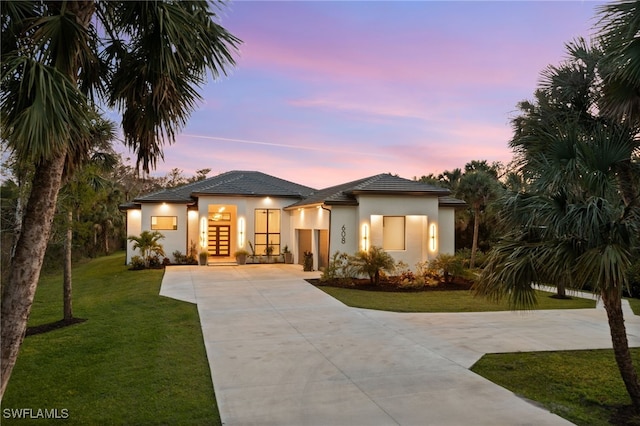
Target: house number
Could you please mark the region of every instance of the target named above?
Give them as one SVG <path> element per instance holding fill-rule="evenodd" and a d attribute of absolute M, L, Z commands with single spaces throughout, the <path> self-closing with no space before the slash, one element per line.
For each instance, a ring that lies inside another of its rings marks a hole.
<path fill-rule="evenodd" d="M 346 226 L 344 225 L 342 225 L 341 232 L 341 243 L 344 244 L 346 243 Z"/>

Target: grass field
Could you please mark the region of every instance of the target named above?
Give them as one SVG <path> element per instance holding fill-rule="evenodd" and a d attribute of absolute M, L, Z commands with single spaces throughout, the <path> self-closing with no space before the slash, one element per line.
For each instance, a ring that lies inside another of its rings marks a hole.
<path fill-rule="evenodd" d="M 517 394 L 540 403 L 549 410 L 578 425 L 591 426 L 618 424 L 640 425 L 640 418 L 635 418 L 636 423 L 627 419 L 627 423 L 615 419 L 619 407 L 629 405 L 630 401 L 616 365 L 612 350 L 590 350 L 586 351 L 571 351 L 499 354 L 487 354 L 474 365 L 471 370 Z M 640 348 L 636 348 L 631 350 L 635 365 L 640 366 Z"/>
<path fill-rule="evenodd" d="M 501 311 L 511 310 L 506 303 L 497 304 L 478 297 L 474 297 L 469 291 L 436 291 L 414 292 L 409 293 L 395 292 L 368 291 L 324 286 L 319 286 L 320 289 L 349 306 L 369 309 L 399 312 L 468 312 Z M 538 291 L 538 305 L 536 309 L 556 309 L 591 308 L 595 307 L 595 301 L 577 298 L 569 299 L 562 299 L 550 298 L 552 294 Z"/>
<path fill-rule="evenodd" d="M 124 265 L 124 254 L 119 253 L 78 265 L 73 271 L 74 315 L 86 322 L 26 338 L 2 403 L 3 425 L 15 424 L 26 425 L 29 421 L 6 418 L 4 410 L 25 408 L 66 410 L 68 417 L 64 423 L 81 425 L 104 424 L 201 424 L 216 425 L 220 422 L 197 312 L 195 305 L 158 296 L 163 270 L 129 271 Z M 62 316 L 62 281 L 60 273 L 41 278 L 29 324 L 35 326 L 60 320 Z M 47 420 L 37 419 L 32 424 L 46 424 Z"/>

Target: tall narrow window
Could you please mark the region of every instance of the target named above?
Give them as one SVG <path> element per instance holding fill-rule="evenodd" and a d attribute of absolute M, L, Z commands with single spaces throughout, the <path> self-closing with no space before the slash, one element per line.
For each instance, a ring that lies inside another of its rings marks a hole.
<path fill-rule="evenodd" d="M 383 216 L 383 250 L 405 250 L 405 216 Z"/>
<path fill-rule="evenodd" d="M 276 255 L 280 254 L 281 229 L 280 220 L 280 210 L 276 209 L 255 209 L 255 230 L 254 247 L 257 255 L 262 255 L 267 254 Z"/>

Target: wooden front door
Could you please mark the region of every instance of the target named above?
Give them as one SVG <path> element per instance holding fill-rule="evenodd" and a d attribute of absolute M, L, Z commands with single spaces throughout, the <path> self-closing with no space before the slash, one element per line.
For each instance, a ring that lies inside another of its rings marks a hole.
<path fill-rule="evenodd" d="M 230 225 L 224 225 L 210 224 L 208 231 L 209 240 L 208 243 L 208 251 L 210 256 L 230 256 Z"/>

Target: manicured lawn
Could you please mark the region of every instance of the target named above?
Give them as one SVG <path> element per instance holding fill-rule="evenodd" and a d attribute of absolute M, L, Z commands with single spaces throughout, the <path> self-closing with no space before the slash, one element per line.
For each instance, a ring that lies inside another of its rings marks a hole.
<path fill-rule="evenodd" d="M 539 402 L 550 411 L 559 415 L 578 425 L 590 426 L 616 424 L 624 424 L 616 421 L 610 423 L 610 419 L 615 415 L 618 407 L 631 404 L 619 373 L 611 350 L 589 350 L 587 351 L 570 351 L 502 354 L 487 354 L 474 365 L 471 370 L 521 396 Z M 631 351 L 636 366 L 640 365 L 640 348 L 636 348 Z"/>
<path fill-rule="evenodd" d="M 431 291 L 410 293 L 369 291 L 323 286 L 319 286 L 320 289 L 349 306 L 369 309 L 399 312 L 469 312 L 502 311 L 511 309 L 506 303 L 496 304 L 479 297 L 475 297 L 468 291 Z M 595 301 L 575 298 L 565 300 L 548 297 L 553 294 L 538 291 L 538 309 L 554 309 L 591 308 L 595 307 Z"/>
<path fill-rule="evenodd" d="M 220 424 L 219 417 L 197 312 L 195 305 L 158 296 L 163 270 L 129 271 L 124 265 L 124 253 L 88 261 L 74 269 L 74 314 L 86 322 L 26 338 L 2 403 L 3 413 L 5 409 L 20 408 L 69 410 L 66 424 L 182 424 Z M 60 320 L 62 310 L 62 283 L 60 274 L 41 278 L 29 324 L 33 326 Z M 2 424 L 29 424 L 28 422 L 2 418 Z M 46 424 L 41 420 L 33 420 L 33 424 Z"/>
<path fill-rule="evenodd" d="M 640 315 L 640 299 L 634 298 L 626 299 L 628 300 L 633 311 L 636 315 Z"/>

